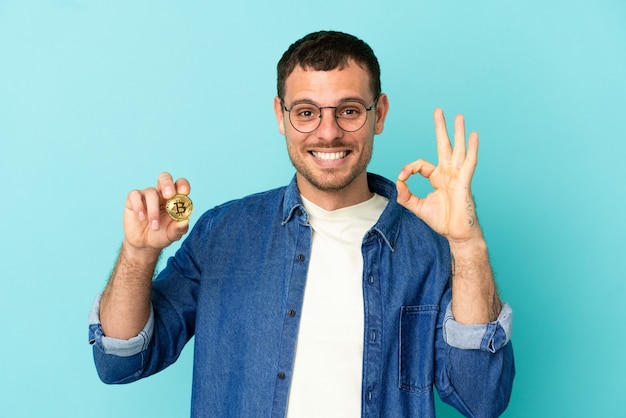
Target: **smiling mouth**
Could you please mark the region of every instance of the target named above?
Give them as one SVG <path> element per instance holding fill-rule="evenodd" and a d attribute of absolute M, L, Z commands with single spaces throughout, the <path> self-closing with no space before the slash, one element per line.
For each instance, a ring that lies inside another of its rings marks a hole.
<path fill-rule="evenodd" d="M 311 151 L 311 154 L 316 158 L 325 161 L 334 161 L 342 159 L 346 157 L 348 153 L 348 151 L 335 152 L 327 152 Z"/>

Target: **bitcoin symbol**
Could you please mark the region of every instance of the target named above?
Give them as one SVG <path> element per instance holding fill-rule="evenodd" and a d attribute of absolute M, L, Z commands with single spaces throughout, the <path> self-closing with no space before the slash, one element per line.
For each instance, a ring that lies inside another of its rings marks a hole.
<path fill-rule="evenodd" d="M 173 203 L 175 203 L 176 214 L 181 214 L 185 212 L 186 211 L 186 207 L 184 203 L 179 201 Z"/>
<path fill-rule="evenodd" d="M 186 195 L 178 194 L 169 199 L 166 203 L 165 208 L 171 218 L 177 221 L 182 221 L 187 220 L 190 216 L 192 212 L 193 208 L 193 203 Z"/>

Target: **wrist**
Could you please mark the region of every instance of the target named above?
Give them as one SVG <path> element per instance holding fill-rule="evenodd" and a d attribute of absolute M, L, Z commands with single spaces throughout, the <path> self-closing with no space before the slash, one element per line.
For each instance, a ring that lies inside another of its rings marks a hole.
<path fill-rule="evenodd" d="M 131 260 L 137 263 L 142 264 L 154 264 L 157 262 L 162 250 L 149 247 L 138 247 L 132 244 L 125 238 L 124 238 L 121 249 L 120 254 L 122 256 L 127 260 Z"/>
<path fill-rule="evenodd" d="M 481 234 L 475 237 L 463 240 L 458 240 L 448 239 L 450 250 L 451 253 L 456 256 L 470 256 L 475 255 L 478 253 L 487 253 L 487 246 L 486 242 Z"/>

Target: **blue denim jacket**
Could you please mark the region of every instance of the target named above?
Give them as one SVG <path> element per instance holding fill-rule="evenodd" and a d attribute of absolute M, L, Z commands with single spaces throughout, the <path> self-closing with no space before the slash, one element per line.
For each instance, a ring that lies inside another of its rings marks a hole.
<path fill-rule="evenodd" d="M 137 337 L 124 341 L 105 337 L 99 324 L 97 299 L 90 315 L 90 339 L 99 376 L 105 383 L 127 383 L 156 373 L 174 362 L 187 342 L 195 335 L 192 417 L 285 417 L 298 335 L 299 315 L 303 300 L 312 235 L 294 177 L 290 185 L 227 203 L 206 212 L 154 282 L 152 293 L 152 313 L 148 324 Z M 497 321 L 483 325 L 465 326 L 454 321 L 450 308 L 450 256 L 447 240 L 434 232 L 414 215 L 396 203 L 395 185 L 382 177 L 368 174 L 370 190 L 388 198 L 389 203 L 377 223 L 364 237 L 362 247 L 363 260 L 364 336 L 362 388 L 362 417 L 435 417 L 433 383 L 441 398 L 469 417 L 496 417 L 507 407 L 515 371 L 510 338 L 512 315 L 509 305 L 505 305 Z"/>

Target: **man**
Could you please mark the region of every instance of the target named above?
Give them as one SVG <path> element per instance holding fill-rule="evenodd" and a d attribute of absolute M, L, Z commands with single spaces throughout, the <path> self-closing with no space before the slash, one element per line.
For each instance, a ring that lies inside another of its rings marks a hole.
<path fill-rule="evenodd" d="M 454 148 L 449 141 L 442 110 L 434 111 L 439 164 L 418 160 L 402 168 L 396 184 L 366 171 L 372 152 L 374 135 L 382 133 L 389 105 L 387 96 L 380 91 L 380 67 L 369 45 L 352 36 L 337 32 L 317 32 L 300 39 L 287 50 L 278 65 L 278 93 L 273 107 L 297 175 L 288 186 L 229 202 L 205 213 L 153 284 L 152 279 L 159 252 L 186 233 L 189 223 L 172 221 L 162 207 L 175 194 L 189 194 L 191 185 L 183 178 L 174 182 L 169 173 L 160 174 L 156 187 L 129 193 L 124 212 L 124 241 L 110 281 L 90 314 L 90 335 L 99 376 L 107 383 L 125 383 L 151 375 L 173 363 L 188 340 L 195 335 L 192 411 L 193 417 L 434 417 L 433 383 L 441 398 L 469 417 L 496 417 L 507 407 L 515 369 L 510 341 L 511 309 L 498 298 L 470 187 L 477 156 L 478 134 L 470 133 L 466 149 L 463 116 L 455 118 Z M 430 179 L 435 190 L 423 199 L 412 194 L 404 182 L 416 173 Z"/>

